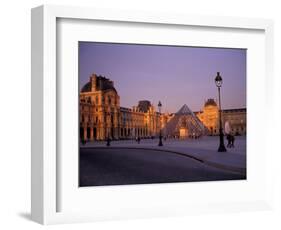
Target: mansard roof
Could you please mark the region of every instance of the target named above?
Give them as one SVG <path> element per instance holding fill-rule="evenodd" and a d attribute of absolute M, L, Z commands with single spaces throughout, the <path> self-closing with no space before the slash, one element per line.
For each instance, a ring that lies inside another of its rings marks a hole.
<path fill-rule="evenodd" d="M 210 98 L 205 102 L 205 106 L 204 104 L 205 108 L 207 106 L 217 106 L 217 104 L 214 99 Z"/>
<path fill-rule="evenodd" d="M 117 91 L 114 86 L 113 82 L 109 79 L 102 76 L 97 76 L 96 86 L 96 90 L 114 90 L 117 94 Z M 81 92 L 91 92 L 92 88 L 92 84 L 91 80 L 88 82 L 82 87 Z"/>

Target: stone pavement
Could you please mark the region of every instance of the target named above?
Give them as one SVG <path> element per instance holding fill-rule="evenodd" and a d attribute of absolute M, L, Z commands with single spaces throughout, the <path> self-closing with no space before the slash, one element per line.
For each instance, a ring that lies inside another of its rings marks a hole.
<path fill-rule="evenodd" d="M 163 140 L 163 146 L 158 146 L 159 138 L 152 139 L 142 139 L 139 145 L 135 140 L 111 141 L 110 146 L 111 147 L 107 147 L 105 141 L 97 142 L 89 142 L 85 145 L 81 145 L 82 148 L 87 148 L 91 147 L 100 148 L 113 148 L 150 149 L 162 151 L 167 151 L 187 156 L 200 161 L 205 164 L 222 169 L 231 171 L 246 175 L 246 136 L 237 136 L 235 140 L 235 148 L 227 148 L 227 152 L 217 152 L 219 141 L 219 137 L 212 137 L 206 136 L 199 139 L 176 140 L 172 139 Z M 225 145 L 228 143 L 225 139 Z"/>

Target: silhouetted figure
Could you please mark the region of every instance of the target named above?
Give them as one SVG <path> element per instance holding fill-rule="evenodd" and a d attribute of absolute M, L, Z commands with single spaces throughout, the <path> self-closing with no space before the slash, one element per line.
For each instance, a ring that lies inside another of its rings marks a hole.
<path fill-rule="evenodd" d="M 86 139 L 84 138 L 82 138 L 81 142 L 84 146 L 86 143 Z"/>
<path fill-rule="evenodd" d="M 109 137 L 107 138 L 107 142 L 106 146 L 110 146 L 110 143 L 111 141 Z"/>
<path fill-rule="evenodd" d="M 196 139 L 195 136 L 196 138 L 194 131 L 192 134 L 192 139 Z"/>
<path fill-rule="evenodd" d="M 227 142 L 228 140 L 227 144 L 227 148 L 230 148 L 231 146 L 231 134 L 227 134 Z"/>
<path fill-rule="evenodd" d="M 138 144 L 140 144 L 140 140 L 141 140 L 139 136 L 137 139 Z"/>
<path fill-rule="evenodd" d="M 230 142 L 230 148 L 234 148 L 234 146 L 235 136 L 233 135 L 231 135 Z"/>

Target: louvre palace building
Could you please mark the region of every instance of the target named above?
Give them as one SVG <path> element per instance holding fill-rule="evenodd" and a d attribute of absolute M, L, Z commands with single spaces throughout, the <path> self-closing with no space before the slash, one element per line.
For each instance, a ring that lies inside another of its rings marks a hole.
<path fill-rule="evenodd" d="M 116 89 L 115 89 L 113 81 L 105 77 L 92 74 L 87 82 L 82 88 L 80 92 L 80 108 L 79 112 L 80 126 L 80 138 L 89 141 L 112 139 L 116 140 L 140 138 L 151 138 L 159 136 L 160 130 L 165 137 L 187 138 L 193 135 L 199 136 L 206 135 L 219 135 L 219 109 L 215 99 L 210 99 L 206 100 L 201 111 L 192 112 L 187 105 L 183 105 L 176 113 L 169 114 L 165 113 L 160 113 L 157 109 L 150 101 L 146 100 L 139 101 L 137 105 L 130 108 L 121 107 L 120 102 L 120 98 Z M 246 108 L 239 108 L 237 109 L 228 109 L 222 110 L 222 120 L 224 125 L 227 122 L 230 126 L 231 132 L 236 135 L 246 135 Z"/>

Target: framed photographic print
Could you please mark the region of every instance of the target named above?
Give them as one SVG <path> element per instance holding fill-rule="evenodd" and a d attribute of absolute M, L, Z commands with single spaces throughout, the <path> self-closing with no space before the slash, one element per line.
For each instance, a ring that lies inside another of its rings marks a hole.
<path fill-rule="evenodd" d="M 204 17 L 138 12 L 106 11 L 73 7 L 53 6 L 41 6 L 32 10 L 32 219 L 43 224 L 71 222 L 201 213 L 266 209 L 271 207 L 272 182 L 270 164 L 270 151 L 265 137 L 258 134 L 270 132 L 271 126 L 256 125 L 267 120 L 267 112 L 273 104 L 271 90 L 273 45 L 272 38 L 273 26 L 271 20 L 218 17 Z"/>
<path fill-rule="evenodd" d="M 158 183 L 204 181 L 246 179 L 246 49 L 242 49 L 176 46 L 89 42 L 79 41 L 79 78 L 80 88 L 79 131 L 80 135 L 79 154 L 79 186 L 118 185 Z M 227 109 L 222 110 L 219 96 L 222 88 L 224 93 L 224 104 Z M 107 75 L 113 74 L 110 78 L 90 72 L 94 70 Z M 221 73 L 217 69 L 223 72 L 225 76 L 223 86 Z M 226 136 L 227 143 L 223 144 L 225 139 L 222 135 Z"/>

